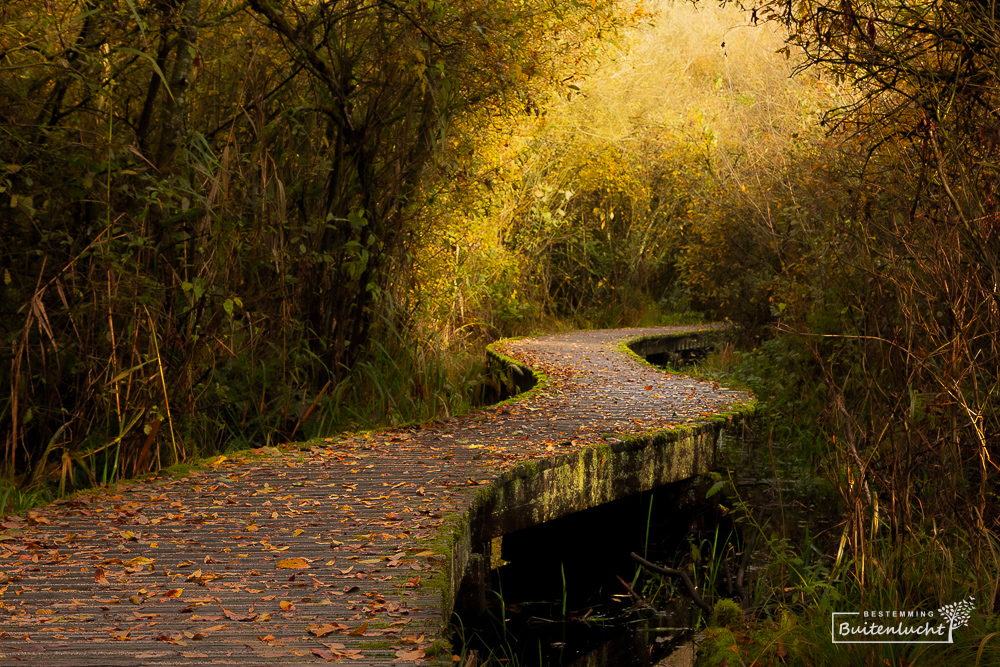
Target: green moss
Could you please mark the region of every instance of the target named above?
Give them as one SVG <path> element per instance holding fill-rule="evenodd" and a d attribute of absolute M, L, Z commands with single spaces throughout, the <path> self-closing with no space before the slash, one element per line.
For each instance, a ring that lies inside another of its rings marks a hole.
<path fill-rule="evenodd" d="M 449 641 L 442 639 L 437 639 L 424 649 L 427 657 L 432 658 L 444 654 L 450 657 L 452 653 L 452 646 Z"/>
<path fill-rule="evenodd" d="M 199 468 L 203 469 L 207 467 L 205 463 L 191 462 L 189 463 L 183 463 L 174 465 L 160 470 L 159 475 L 163 477 L 178 478 L 189 476 L 191 472 Z"/>
<path fill-rule="evenodd" d="M 740 627 L 743 622 L 743 612 L 739 605 L 734 601 L 729 599 L 720 599 L 715 604 L 711 613 L 709 622 L 711 626 L 728 628 L 732 629 Z"/>
<path fill-rule="evenodd" d="M 737 665 L 742 664 L 736 637 L 728 628 L 714 628 L 705 630 L 705 640 L 698 646 L 698 665 L 705 667 L 720 667 Z"/>
<path fill-rule="evenodd" d="M 498 351 L 496 346 L 506 341 L 517 340 L 516 338 L 507 338 L 487 345 L 487 359 L 504 366 L 516 366 L 524 372 L 530 373 L 535 378 L 535 385 L 530 389 L 501 402 L 500 405 L 507 404 L 513 404 L 524 400 L 530 396 L 536 395 L 550 386 L 549 377 L 542 372 L 524 364 Z"/>

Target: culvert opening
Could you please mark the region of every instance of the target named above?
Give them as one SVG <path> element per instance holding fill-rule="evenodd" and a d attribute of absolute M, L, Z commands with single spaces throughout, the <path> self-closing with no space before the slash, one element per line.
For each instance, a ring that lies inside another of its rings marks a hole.
<path fill-rule="evenodd" d="M 690 565 L 692 550 L 706 551 L 710 541 L 715 552 L 736 552 L 742 543 L 736 525 L 705 497 L 709 482 L 690 480 L 667 485 L 504 536 L 501 541 L 502 565 L 491 570 L 486 613 L 458 608 L 452 618 L 454 649 L 465 658 L 475 650 L 479 664 L 536 666 L 643 667 L 654 665 L 691 636 L 700 614 L 679 582 L 646 571 L 631 558 L 632 552 L 669 567 Z"/>

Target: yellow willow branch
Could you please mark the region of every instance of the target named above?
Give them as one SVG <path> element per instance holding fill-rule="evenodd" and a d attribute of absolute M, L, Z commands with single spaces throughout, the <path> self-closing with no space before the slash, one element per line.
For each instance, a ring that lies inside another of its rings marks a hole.
<path fill-rule="evenodd" d="M 174 463 L 180 463 L 181 459 L 178 453 L 177 445 L 175 435 L 169 403 L 168 393 L 162 361 L 158 346 L 158 342 L 153 321 L 148 309 L 144 307 L 149 321 L 151 334 L 158 364 L 159 373 L 164 394 L 164 401 L 168 424 L 170 432 L 172 449 L 174 457 Z"/>

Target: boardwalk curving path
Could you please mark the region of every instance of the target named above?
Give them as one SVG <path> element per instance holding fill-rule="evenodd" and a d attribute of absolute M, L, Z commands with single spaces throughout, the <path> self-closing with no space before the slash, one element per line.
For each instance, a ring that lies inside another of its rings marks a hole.
<path fill-rule="evenodd" d="M 702 424 L 751 399 L 746 393 L 659 371 L 618 349 L 622 339 L 690 332 L 693 326 L 572 333 L 497 343 L 494 357 L 515 360 L 548 376 L 544 385 L 506 407 L 486 409 L 440 423 L 315 441 L 283 450 L 265 449 L 171 478 L 160 477 L 78 497 L 0 522 L 0 665 L 158 665 L 223 664 L 278 665 L 342 660 L 354 664 L 451 664 L 451 654 L 442 634 L 469 549 L 470 517 L 484 512 L 497 485 L 541 475 L 600 447 L 612 457 L 625 450 L 640 451 L 650 440 L 635 436 Z"/>

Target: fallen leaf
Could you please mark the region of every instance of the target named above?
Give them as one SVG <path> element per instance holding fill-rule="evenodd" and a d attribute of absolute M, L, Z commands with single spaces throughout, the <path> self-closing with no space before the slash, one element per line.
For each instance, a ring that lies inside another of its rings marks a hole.
<path fill-rule="evenodd" d="M 353 636 L 359 636 L 363 635 L 366 630 L 367 630 L 368 624 L 367 622 L 363 622 L 362 624 L 353 630 L 346 634 Z"/>
<path fill-rule="evenodd" d="M 426 654 L 423 649 L 416 649 L 418 650 L 408 651 L 400 650 L 396 651 L 396 658 L 395 662 L 402 661 L 418 660 L 423 658 Z"/>
<path fill-rule="evenodd" d="M 335 632 L 342 632 L 347 629 L 347 626 L 337 623 L 325 623 L 321 625 L 313 624 L 309 626 L 308 631 L 311 634 L 319 638 Z"/>
<path fill-rule="evenodd" d="M 95 569 L 95 583 L 106 585 L 110 583 L 107 579 L 105 570 L 99 567 Z"/>
<path fill-rule="evenodd" d="M 275 567 L 282 569 L 306 569 L 310 567 L 308 562 L 302 558 L 289 558 L 278 561 Z"/>
<path fill-rule="evenodd" d="M 236 613 L 222 607 L 222 610 L 226 617 L 232 620 L 242 622 L 252 621 L 258 618 L 259 614 L 255 613 L 241 614 Z"/>
<path fill-rule="evenodd" d="M 341 656 L 338 651 L 337 653 L 332 651 L 313 648 L 311 651 L 313 655 L 315 655 L 328 661 L 338 660 Z"/>

